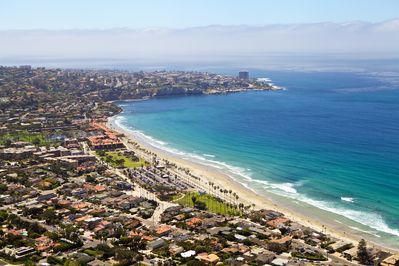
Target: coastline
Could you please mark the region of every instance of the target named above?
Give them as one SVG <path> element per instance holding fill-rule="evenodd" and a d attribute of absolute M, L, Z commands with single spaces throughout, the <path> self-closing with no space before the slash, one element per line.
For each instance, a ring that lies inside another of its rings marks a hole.
<path fill-rule="evenodd" d="M 324 232 L 333 237 L 353 244 L 357 246 L 358 241 L 363 238 L 367 240 L 370 245 L 377 247 L 382 250 L 397 252 L 399 249 L 377 243 L 369 239 L 360 231 L 353 229 L 349 226 L 328 217 L 330 213 L 320 209 L 317 214 L 311 213 L 315 211 L 315 207 L 306 204 L 301 202 L 300 205 L 296 205 L 280 198 L 273 196 L 260 194 L 248 187 L 240 183 L 222 169 L 206 165 L 200 162 L 195 162 L 184 158 L 185 156 L 176 154 L 160 148 L 153 144 L 147 139 L 138 133 L 120 126 L 116 121 L 117 116 L 108 118 L 107 127 L 124 135 L 123 141 L 128 148 L 135 148 L 133 144 L 129 144 L 130 140 L 136 143 L 141 147 L 155 154 L 160 159 L 169 161 L 181 167 L 189 169 L 195 176 L 200 177 L 201 181 L 196 181 L 199 187 L 206 191 L 208 182 L 212 182 L 218 186 L 236 192 L 239 197 L 239 201 L 247 205 L 253 205 L 257 209 L 271 209 L 282 213 L 291 220 L 320 232 Z"/>

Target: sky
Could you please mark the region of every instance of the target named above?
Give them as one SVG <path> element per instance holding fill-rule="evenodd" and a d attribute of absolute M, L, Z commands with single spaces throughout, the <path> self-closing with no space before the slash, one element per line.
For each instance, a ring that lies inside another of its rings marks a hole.
<path fill-rule="evenodd" d="M 156 27 L 179 28 L 195 27 L 211 25 L 251 25 L 282 24 L 328 22 L 339 22 L 358 21 L 379 22 L 399 17 L 399 0 L 393 0 L 195 0 L 84 0 L 6 0 L 0 2 L 0 30 L 19 29 L 92 29 L 127 28 L 152 28 Z"/>
<path fill-rule="evenodd" d="M 399 58 L 399 0 L 195 0 L 30 0 L 0 0 L 0 65 L 15 62 L 22 64 L 30 64 L 34 61 L 41 65 L 46 62 L 73 61 L 119 60 L 133 62 L 143 62 L 147 64 L 168 64 L 179 62 L 195 62 L 244 65 L 248 67 L 270 65 L 277 60 L 277 55 L 285 57 L 294 68 L 299 66 L 298 58 L 314 58 L 317 54 L 319 63 L 336 54 L 345 59 L 350 58 Z"/>

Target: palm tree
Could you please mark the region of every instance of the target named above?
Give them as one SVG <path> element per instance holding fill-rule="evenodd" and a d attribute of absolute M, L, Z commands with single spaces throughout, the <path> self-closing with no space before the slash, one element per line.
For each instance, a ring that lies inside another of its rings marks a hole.
<path fill-rule="evenodd" d="M 194 194 L 191 198 L 192 202 L 194 206 L 194 208 L 197 200 L 197 199 L 195 195 Z"/>
<path fill-rule="evenodd" d="M 242 211 L 244 207 L 244 204 L 243 203 L 239 203 L 239 210 Z"/>

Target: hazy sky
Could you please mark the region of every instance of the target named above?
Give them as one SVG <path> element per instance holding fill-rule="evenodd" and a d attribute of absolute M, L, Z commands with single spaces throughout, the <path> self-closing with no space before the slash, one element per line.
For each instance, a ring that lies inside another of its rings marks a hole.
<path fill-rule="evenodd" d="M 297 57 L 317 55 L 321 59 L 337 54 L 346 59 L 350 53 L 353 58 L 393 58 L 399 56 L 399 0 L 191 0 L 64 0 L 0 0 L 0 65 L 17 60 L 21 63 L 29 63 L 35 60 L 41 65 L 46 60 L 86 60 L 112 59 L 147 63 L 196 62 L 215 62 L 219 64 L 236 63 L 243 65 L 270 65 L 272 60 L 264 59 L 266 55 L 282 55 L 294 62 L 293 65 L 298 66 Z"/>
<path fill-rule="evenodd" d="M 99 29 L 120 27 L 137 28 L 159 27 L 180 28 L 211 25 L 215 24 L 222 25 L 239 25 L 243 24 L 250 25 L 279 24 L 329 22 L 363 21 L 374 22 L 388 20 L 399 17 L 399 0 L 393 0 L 194 0 L 86 0 L 1 0 L 0 5 L 0 30 L 15 29 Z"/>

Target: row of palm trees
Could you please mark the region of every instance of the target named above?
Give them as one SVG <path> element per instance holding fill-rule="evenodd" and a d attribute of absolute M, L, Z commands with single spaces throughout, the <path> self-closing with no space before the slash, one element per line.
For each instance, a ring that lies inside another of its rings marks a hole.
<path fill-rule="evenodd" d="M 209 181 L 208 184 L 208 188 L 209 194 L 213 195 L 221 199 L 223 198 L 228 204 L 229 205 L 239 209 L 239 210 L 243 212 L 245 211 L 249 211 L 250 209 L 255 207 L 255 203 L 247 206 L 242 203 L 242 202 L 238 203 L 239 198 L 238 194 L 230 189 L 231 190 L 224 189 L 217 185 L 213 182 Z"/>
<path fill-rule="evenodd" d="M 220 198 L 222 198 L 222 197 L 231 204 L 232 204 L 236 205 L 237 201 L 238 201 L 239 197 L 235 191 L 234 193 L 231 189 L 229 190 L 221 188 L 219 185 L 215 185 L 215 183 L 213 182 L 208 182 L 209 189 L 209 193 L 214 195 Z"/>

